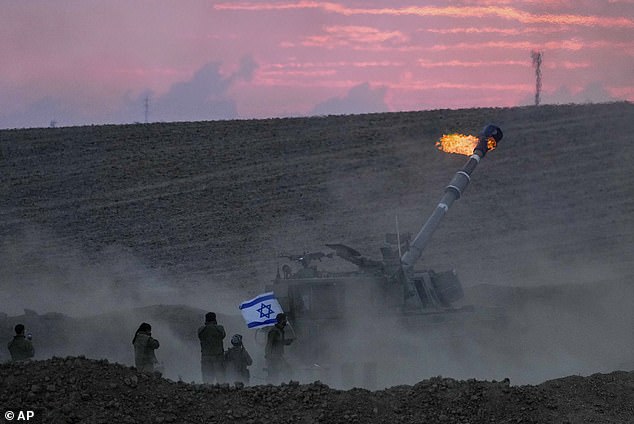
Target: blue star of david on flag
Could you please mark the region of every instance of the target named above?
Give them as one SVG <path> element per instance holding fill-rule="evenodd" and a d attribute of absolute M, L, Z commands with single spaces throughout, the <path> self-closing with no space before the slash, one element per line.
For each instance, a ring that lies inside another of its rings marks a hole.
<path fill-rule="evenodd" d="M 240 304 L 239 308 L 248 328 L 256 328 L 270 326 L 276 323 L 276 315 L 283 312 L 281 307 L 273 292 L 266 292 L 250 300 L 244 302 Z"/>
<path fill-rule="evenodd" d="M 256 310 L 260 313 L 260 318 L 266 317 L 268 320 L 273 312 L 270 304 L 261 303 L 261 307 Z"/>

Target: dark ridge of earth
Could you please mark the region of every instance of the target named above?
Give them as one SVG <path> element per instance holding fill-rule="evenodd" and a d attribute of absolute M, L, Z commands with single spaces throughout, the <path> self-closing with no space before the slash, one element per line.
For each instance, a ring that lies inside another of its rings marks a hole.
<path fill-rule="evenodd" d="M 374 392 L 362 389 L 334 390 L 319 382 L 301 385 L 291 381 L 280 386 L 200 385 L 169 381 L 156 374 L 137 373 L 135 369 L 103 360 L 91 360 L 80 357 L 67 357 L 33 362 L 0 365 L 0 412 L 33 410 L 39 422 L 54 423 L 245 423 L 250 424 L 263 423 L 425 423 L 629 423 L 634 422 L 634 373 L 620 371 L 583 377 L 574 376 L 548 381 L 538 385 L 511 386 L 508 381 L 463 381 L 437 377 L 409 386 L 397 386 Z"/>

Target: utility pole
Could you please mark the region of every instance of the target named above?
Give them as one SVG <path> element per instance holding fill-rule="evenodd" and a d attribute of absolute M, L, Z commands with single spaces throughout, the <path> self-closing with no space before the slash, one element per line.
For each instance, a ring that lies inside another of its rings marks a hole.
<path fill-rule="evenodd" d="M 536 80 L 535 99 L 535 106 L 539 106 L 542 86 L 542 81 L 541 66 L 543 57 L 543 53 L 540 51 L 536 51 L 531 51 L 532 64 L 535 69 Z"/>
<path fill-rule="evenodd" d="M 144 107 L 145 117 L 145 121 L 146 125 L 148 123 L 149 105 L 149 95 L 146 95 L 145 99 L 144 100 Z"/>

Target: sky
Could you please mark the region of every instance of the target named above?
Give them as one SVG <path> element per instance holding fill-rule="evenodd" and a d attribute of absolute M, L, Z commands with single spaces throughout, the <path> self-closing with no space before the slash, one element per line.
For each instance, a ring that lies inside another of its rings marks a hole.
<path fill-rule="evenodd" d="M 0 128 L 11 128 L 264 118 L 483 107 L 508 107 L 534 104 L 537 78 L 531 52 L 542 52 L 540 104 L 634 101 L 634 0 L 457 0 L 443 1 L 397 0 L 284 1 L 146 0 L 0 0 Z"/>

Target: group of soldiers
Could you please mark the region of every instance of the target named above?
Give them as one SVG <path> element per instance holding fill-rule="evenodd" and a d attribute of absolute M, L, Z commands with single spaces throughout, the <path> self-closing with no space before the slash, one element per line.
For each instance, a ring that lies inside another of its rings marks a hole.
<path fill-rule="evenodd" d="M 254 362 L 242 342 L 242 335 L 234 334 L 230 341 L 231 345 L 225 352 L 224 341 L 226 334 L 224 327 L 217 322 L 217 318 L 215 312 L 208 312 L 205 316 L 205 324 L 199 328 L 197 332 L 201 347 L 201 369 L 203 382 L 209 384 L 225 382 L 240 382 L 248 386 L 250 379 L 250 372 L 248 368 Z M 287 319 L 285 314 L 281 313 L 276 315 L 276 324 L 268 329 L 265 351 L 265 360 L 269 383 L 278 384 L 285 376 L 290 378 L 291 368 L 285 358 L 284 353 L 285 346 L 289 345 L 293 340 L 285 337 L 285 329 L 287 325 Z M 142 322 L 136 332 L 132 341 L 134 349 L 135 366 L 141 372 L 154 372 L 158 363 L 155 352 L 160 346 L 159 341 L 152 336 L 152 326 L 148 323 Z M 30 334 L 25 335 L 25 328 L 23 324 L 17 324 L 14 329 L 16 334 L 7 346 L 13 361 L 22 361 L 31 359 L 34 355 L 34 349 Z"/>
<path fill-rule="evenodd" d="M 226 334 L 224 327 L 217 322 L 217 318 L 215 312 L 208 312 L 205 316 L 205 324 L 199 328 L 197 332 L 201 347 L 201 369 L 203 383 L 240 382 L 246 385 L 250 383 L 250 372 L 248 368 L 254 362 L 242 342 L 242 335 L 234 334 L 231 338 L 231 347 L 224 351 L 224 341 Z M 276 316 L 276 324 L 268 330 L 265 354 L 269 383 L 278 383 L 282 377 L 290 375 L 290 367 L 284 358 L 284 346 L 289 345 L 292 340 L 285 337 L 285 329 L 287 322 L 285 314 L 281 313 Z M 135 365 L 138 370 L 146 372 L 153 372 L 157 363 L 155 352 L 159 347 L 159 341 L 152 337 L 150 324 L 142 322 L 134 337 L 133 342 L 135 357 Z"/>

